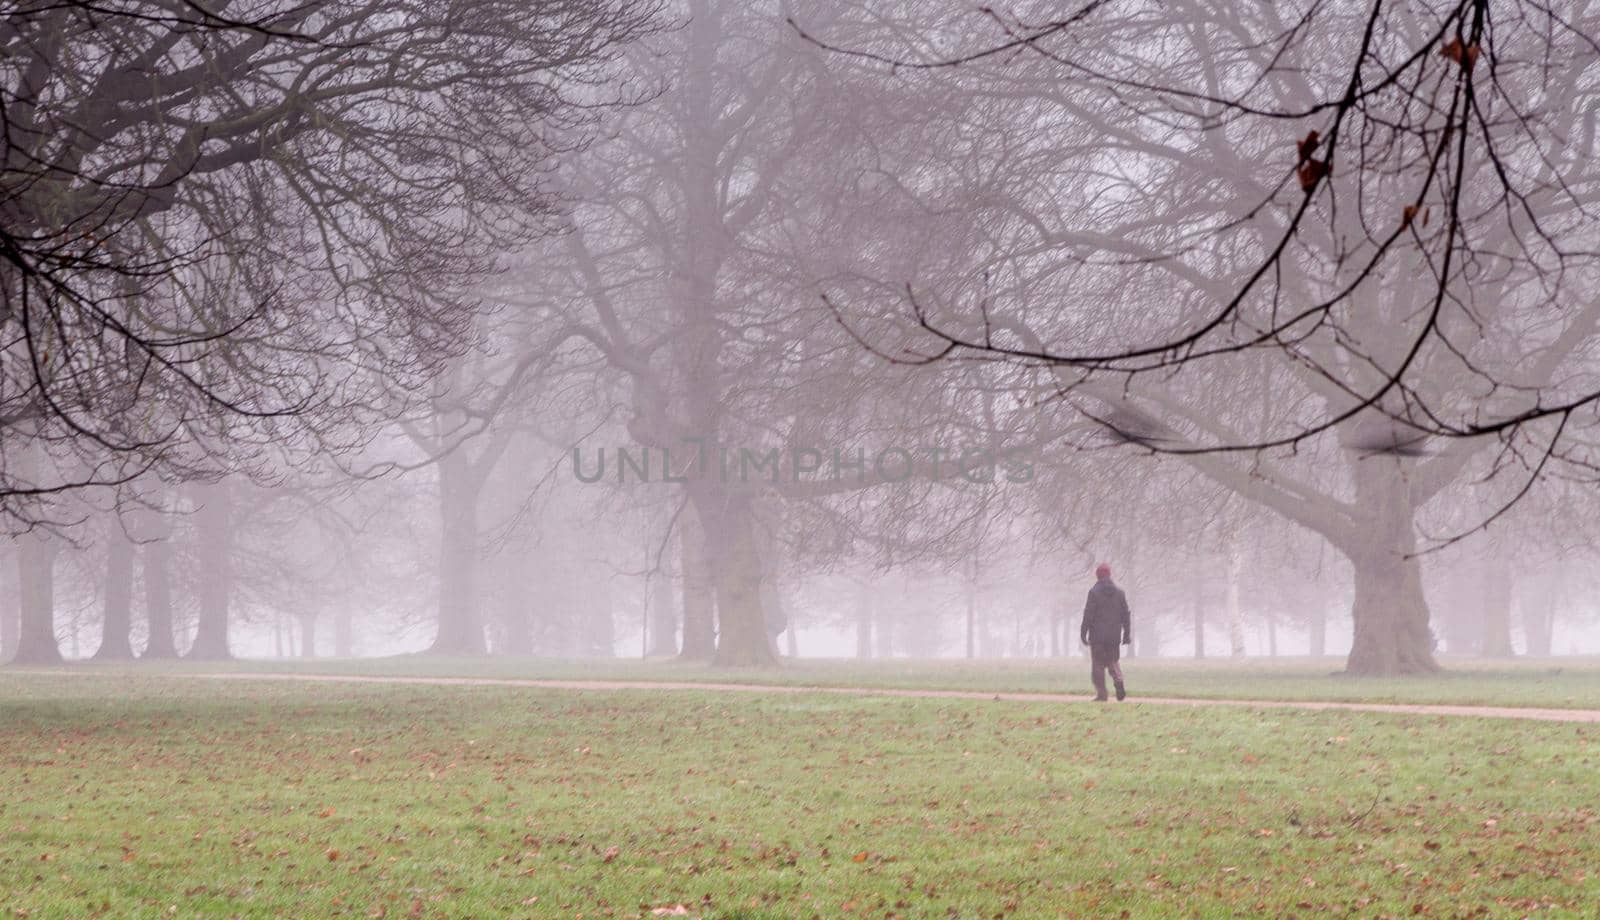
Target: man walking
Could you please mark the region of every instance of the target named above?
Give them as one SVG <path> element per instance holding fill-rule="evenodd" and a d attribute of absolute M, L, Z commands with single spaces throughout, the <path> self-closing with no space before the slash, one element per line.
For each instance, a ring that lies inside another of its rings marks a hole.
<path fill-rule="evenodd" d="M 1102 562 L 1096 569 L 1096 584 L 1089 590 L 1080 627 L 1080 640 L 1090 648 L 1092 681 L 1096 691 L 1095 701 L 1104 701 L 1108 699 L 1104 673 L 1110 670 L 1118 701 L 1125 699 L 1126 692 L 1119 660 L 1120 655 L 1119 644 L 1131 643 L 1131 613 L 1124 592 L 1112 582 L 1110 565 Z"/>

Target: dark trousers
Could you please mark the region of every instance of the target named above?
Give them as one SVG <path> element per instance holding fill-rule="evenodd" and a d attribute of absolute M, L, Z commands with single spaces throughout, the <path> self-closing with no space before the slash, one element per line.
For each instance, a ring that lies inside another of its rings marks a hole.
<path fill-rule="evenodd" d="M 1119 664 L 1120 648 L 1116 641 L 1094 642 L 1090 644 L 1091 658 L 1091 676 L 1097 698 L 1107 698 L 1107 689 L 1105 681 L 1105 672 L 1109 670 L 1114 682 L 1120 685 L 1123 681 L 1123 674 Z"/>

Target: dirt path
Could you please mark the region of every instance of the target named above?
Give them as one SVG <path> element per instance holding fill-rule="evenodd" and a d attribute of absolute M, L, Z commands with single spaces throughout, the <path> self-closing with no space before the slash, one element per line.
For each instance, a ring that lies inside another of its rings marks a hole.
<path fill-rule="evenodd" d="M 779 694 L 831 694 L 861 696 L 1065 703 L 1087 702 L 1086 696 L 1048 693 L 815 686 L 786 686 L 736 683 L 397 676 L 224 672 L 161 675 L 176 678 L 215 680 L 282 681 L 512 687 L 589 691 L 631 690 L 702 691 Z M 1269 709 L 1334 710 L 1403 714 L 1517 719 L 1555 722 L 1600 723 L 1600 710 L 1477 706 L 1437 704 L 1398 704 L 1352 702 L 1132 697 L 1124 705 L 1221 706 Z"/>

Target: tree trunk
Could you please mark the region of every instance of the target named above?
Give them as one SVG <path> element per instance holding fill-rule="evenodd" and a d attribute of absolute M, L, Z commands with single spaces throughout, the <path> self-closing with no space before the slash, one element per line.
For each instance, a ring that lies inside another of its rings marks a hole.
<path fill-rule="evenodd" d="M 36 530 L 17 537 L 17 558 L 19 613 L 19 632 L 16 650 L 11 662 L 21 664 L 49 664 L 62 662 L 55 632 L 53 567 L 58 548 L 54 540 L 42 531 Z"/>
<path fill-rule="evenodd" d="M 1194 658 L 1199 659 L 1205 658 L 1205 646 L 1204 595 L 1197 582 L 1193 605 Z"/>
<path fill-rule="evenodd" d="M 317 617 L 315 613 L 300 615 L 301 631 L 301 642 L 300 657 L 308 659 L 316 658 L 316 629 Z"/>
<path fill-rule="evenodd" d="M 1420 560 L 1415 554 L 1414 512 L 1408 482 L 1388 457 L 1371 457 L 1360 462 L 1356 476 L 1358 505 L 1373 515 L 1359 543 L 1341 547 L 1353 564 L 1355 595 L 1352 610 L 1354 633 L 1345 673 L 1364 676 L 1385 676 L 1433 673 L 1439 669 L 1433 655 L 1433 638 L 1429 628 L 1429 611 L 1423 588 Z"/>
<path fill-rule="evenodd" d="M 171 557 L 172 550 L 170 540 L 163 534 L 142 545 L 140 550 L 148 637 L 141 659 L 173 659 L 178 657 L 175 641 L 170 579 Z"/>
<path fill-rule="evenodd" d="M 232 658 L 228 642 L 229 619 L 233 584 L 232 559 L 233 530 L 231 485 L 225 480 L 196 490 L 197 507 L 195 521 L 199 563 L 198 616 L 196 633 L 186 658 L 202 660 L 223 660 Z"/>
<path fill-rule="evenodd" d="M 1346 671 L 1352 675 L 1379 676 L 1431 673 L 1439 670 L 1431 649 L 1432 643 L 1427 624 L 1427 607 L 1422 588 L 1419 562 L 1414 558 L 1406 559 L 1396 552 L 1374 549 L 1355 554 L 1352 560 L 1355 570 L 1355 598 L 1352 610 L 1354 637 Z"/>
<path fill-rule="evenodd" d="M 130 639 L 133 583 L 134 545 L 126 539 L 118 524 L 114 523 L 108 528 L 103 617 L 102 641 L 94 657 L 97 660 L 130 660 L 134 657 Z"/>
<path fill-rule="evenodd" d="M 463 450 L 458 449 L 439 460 L 437 467 L 441 523 L 439 557 L 438 623 L 436 637 L 427 652 L 438 655 L 480 655 L 486 652 L 484 632 L 479 616 L 477 573 L 479 532 L 476 506 L 481 483 Z"/>
<path fill-rule="evenodd" d="M 728 497 L 714 518 L 701 514 L 707 525 L 709 558 L 715 586 L 719 628 L 714 663 L 719 666 L 775 666 L 779 660 L 768 627 L 769 619 L 762 603 L 762 582 L 764 574 L 756 541 L 754 513 L 747 496 L 734 495 Z"/>
<path fill-rule="evenodd" d="M 682 643 L 680 657 L 685 660 L 710 661 L 716 652 L 716 613 L 713 580 L 707 555 L 706 534 L 693 505 L 689 502 L 680 515 L 679 540 L 681 566 L 682 620 Z"/>
<path fill-rule="evenodd" d="M 1482 613 L 1482 637 L 1478 652 L 1482 657 L 1509 658 L 1515 655 L 1511 635 L 1513 577 L 1512 570 L 1501 553 L 1491 552 L 1490 557 L 1480 571 L 1483 581 L 1479 595 Z"/>
<path fill-rule="evenodd" d="M 1275 617 L 1269 615 L 1266 619 L 1265 623 L 1267 635 L 1268 651 L 1268 656 L 1274 658 L 1278 656 L 1278 650 Z"/>

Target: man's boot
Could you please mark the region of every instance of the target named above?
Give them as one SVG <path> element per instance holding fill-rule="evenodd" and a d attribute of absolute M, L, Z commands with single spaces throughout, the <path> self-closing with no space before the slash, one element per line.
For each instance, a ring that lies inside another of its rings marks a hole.
<path fill-rule="evenodd" d="M 1119 702 L 1124 700 L 1126 697 L 1126 692 L 1124 683 L 1121 679 L 1114 682 L 1116 698 Z"/>

